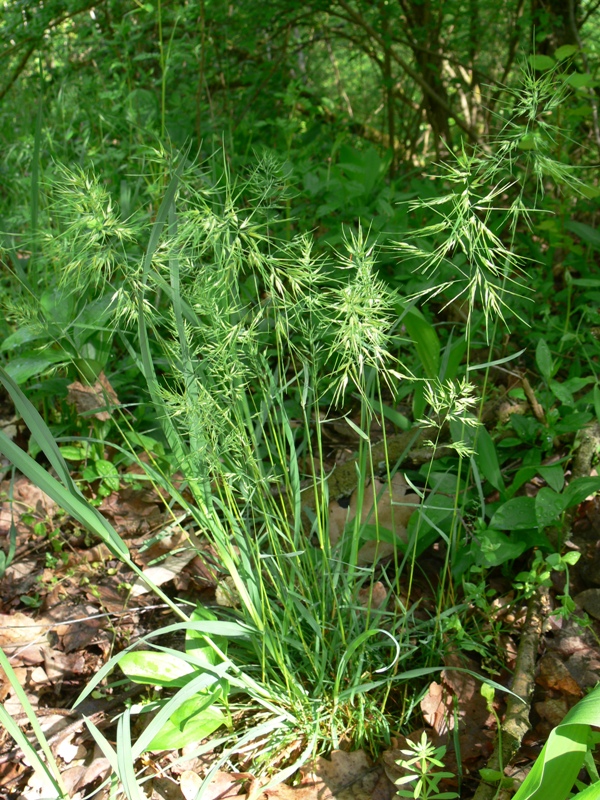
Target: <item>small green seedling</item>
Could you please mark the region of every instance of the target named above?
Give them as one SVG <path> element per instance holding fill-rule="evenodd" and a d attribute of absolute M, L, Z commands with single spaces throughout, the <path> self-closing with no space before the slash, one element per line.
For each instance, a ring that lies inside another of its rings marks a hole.
<path fill-rule="evenodd" d="M 459 796 L 456 792 L 439 792 L 439 785 L 441 780 L 454 777 L 453 772 L 443 771 L 435 771 L 437 767 L 444 768 L 443 758 L 446 752 L 446 746 L 436 747 L 428 740 L 427 733 L 423 732 L 420 741 L 414 742 L 407 740 L 408 749 L 399 751 L 408 758 L 396 760 L 396 764 L 408 773 L 395 781 L 396 786 L 403 786 L 415 782 L 412 790 L 401 789 L 397 791 L 397 796 L 404 798 L 413 798 L 413 800 L 450 800 Z"/>

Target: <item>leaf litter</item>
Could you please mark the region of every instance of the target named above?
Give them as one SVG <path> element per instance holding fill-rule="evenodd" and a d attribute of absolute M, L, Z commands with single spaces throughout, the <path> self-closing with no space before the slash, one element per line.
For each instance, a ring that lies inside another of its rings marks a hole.
<path fill-rule="evenodd" d="M 89 540 L 41 491 L 20 476 L 12 484 L 12 506 L 6 500 L 0 508 L 0 535 L 7 540 L 11 523 L 16 531 L 16 555 L 0 580 L 0 641 L 52 747 L 70 796 L 77 800 L 109 778 L 111 766 L 82 721 L 82 711 L 100 728 L 114 730 L 115 717 L 123 708 L 126 692 L 89 697 L 82 710 L 71 711 L 69 706 L 112 653 L 154 629 L 166 609 L 152 603 L 142 586 L 104 547 Z M 522 742 L 521 762 L 535 759 L 549 733 L 600 675 L 597 619 L 600 615 L 600 579 L 594 566 L 598 559 L 599 501 L 593 500 L 583 503 L 573 527 L 572 543 L 582 551 L 581 565 L 571 570 L 571 590 L 580 608 L 588 613 L 595 628 L 581 625 L 576 616 L 566 621 L 548 612 L 539 648 L 531 710 L 531 728 Z M 408 737 L 416 742 L 424 729 L 434 746 L 447 745 L 445 768 L 462 777 L 462 792 L 468 797 L 479 783 L 478 770 L 486 764 L 496 735 L 495 720 L 480 692 L 481 662 L 465 656 L 458 641 L 449 643 L 439 679 L 432 681 L 419 702 L 424 726 Z M 328 758 L 319 757 L 301 769 L 293 785 L 256 779 L 251 772 L 218 771 L 205 791 L 207 800 L 368 800 L 389 800 L 395 793 L 394 781 L 403 774 L 397 764 L 407 739 L 399 732 L 374 763 L 365 751 L 334 750 Z M 101 510 L 126 540 L 136 563 L 158 584 L 172 585 L 176 592 L 192 592 L 198 598 L 213 598 L 220 586 L 212 552 L 190 547 L 186 528 L 166 514 L 161 496 L 127 486 L 103 499 Z M 153 777 L 148 785 L 151 797 L 185 800 L 194 797 L 211 764 L 211 755 L 179 765 L 171 753 L 156 754 L 145 770 Z M 0 735 L 0 791 L 9 797 L 38 798 L 43 788 L 6 733 Z M 402 540 L 411 509 L 404 506 L 398 516 L 396 503 L 417 504 L 399 473 L 388 493 L 376 484 L 367 492 L 362 521 L 372 514 L 377 497 L 377 513 Z M 513 631 L 504 635 L 506 667 L 514 667 L 515 644 L 525 615 L 506 615 L 502 597 L 511 595 L 507 584 L 495 602 L 496 613 Z M 47 567 L 48 537 L 34 534 L 36 522 L 60 531 L 67 557 Z M 0 674 L 0 700 L 26 731 L 27 722 L 5 676 Z M 341 527 L 354 515 L 355 500 L 343 505 L 332 499 L 329 512 Z M 359 596 L 360 603 L 384 606 L 388 596 L 382 582 L 374 582 L 374 597 Z M 366 545 L 362 557 L 365 565 L 387 554 L 369 552 Z M 498 693 L 493 703 L 502 720 L 506 699 Z M 427 605 L 429 588 L 417 582 L 416 591 Z M 508 686 L 511 682 L 509 668 L 494 678 Z M 457 790 L 457 780 L 441 782 L 446 791 Z M 510 774 L 518 774 L 523 763 L 511 767 Z M 143 688 L 135 685 L 129 694 L 140 693 Z M 1 486 L 7 498 L 9 487 L 7 481 Z M 35 601 L 28 609 L 25 598 Z"/>

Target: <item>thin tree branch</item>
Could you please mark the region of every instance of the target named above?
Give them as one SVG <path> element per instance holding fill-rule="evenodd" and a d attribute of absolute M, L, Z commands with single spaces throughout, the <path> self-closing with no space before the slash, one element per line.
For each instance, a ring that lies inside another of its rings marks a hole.
<path fill-rule="evenodd" d="M 417 72 L 392 49 L 390 54 L 394 61 L 400 66 L 402 70 L 418 84 L 424 93 L 446 112 L 447 115 L 455 121 L 456 125 L 462 129 L 469 137 L 473 141 L 479 144 L 479 138 L 477 134 L 426 81 L 421 75 Z M 357 24 L 365 30 L 371 38 L 375 40 L 382 49 L 385 50 L 385 43 L 381 37 L 366 20 L 365 20 L 344 0 L 338 0 L 339 4 L 354 21 Z"/>
<path fill-rule="evenodd" d="M 34 42 L 24 54 L 13 72 L 6 85 L 0 91 L 0 103 L 5 96 L 10 90 L 18 78 L 25 68 L 31 56 L 35 50 L 40 41 L 39 39 Z"/>
<path fill-rule="evenodd" d="M 598 0 L 586 14 L 583 18 L 581 22 L 581 28 L 586 23 L 589 18 L 593 15 L 600 6 L 600 0 Z"/>

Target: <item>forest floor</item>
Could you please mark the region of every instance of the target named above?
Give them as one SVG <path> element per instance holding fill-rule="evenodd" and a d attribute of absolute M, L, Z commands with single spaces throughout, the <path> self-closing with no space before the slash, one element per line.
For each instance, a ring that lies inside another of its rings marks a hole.
<path fill-rule="evenodd" d="M 112 769 L 83 720 L 89 717 L 108 739 L 114 741 L 115 719 L 129 699 L 142 696 L 145 688 L 130 684 L 94 693 L 74 710 L 75 698 L 112 655 L 170 620 L 171 610 L 160 604 L 102 544 L 97 544 L 28 479 L 18 475 L 12 484 L 6 479 L 0 486 L 0 535 L 9 537 L 12 525 L 16 551 L 0 582 L 0 646 L 4 649 L 52 747 L 70 797 L 79 800 L 101 785 Z M 600 677 L 600 498 L 590 498 L 577 508 L 566 549 L 580 550 L 582 557 L 570 573 L 570 591 L 579 609 L 566 619 L 557 613 L 556 596 L 564 592 L 564 573 L 554 573 L 554 585 L 535 599 L 536 613 L 532 616 L 532 601 L 516 604 L 511 581 L 499 575 L 491 580 L 493 618 L 483 623 L 482 635 L 500 630 L 495 644 L 505 663 L 488 664 L 483 656 L 465 646 L 458 629 L 440 666 L 446 667 L 430 685 L 420 703 L 422 728 L 410 734 L 415 741 L 425 729 L 434 745 L 446 745 L 445 768 L 458 777 L 441 783 L 444 791 L 459 791 L 462 798 L 473 797 L 481 780 L 479 770 L 487 766 L 497 739 L 496 713 L 502 720 L 506 712 L 505 696 L 495 695 L 493 714 L 487 709 L 476 674 L 485 674 L 509 689 L 519 680 L 532 688 L 528 731 L 506 774 L 521 782 L 553 728 Z M 103 499 L 100 509 L 128 545 L 134 562 L 174 597 L 214 604 L 218 581 L 209 546 L 202 555 L 187 547 L 186 531 L 178 527 L 148 547 L 148 542 L 169 524 L 162 497 L 153 490 L 124 486 Z M 401 774 L 396 764 L 407 744 L 400 731 L 375 760 L 367 752 L 338 750 L 305 766 L 293 786 L 282 784 L 263 793 L 263 784 L 253 775 L 251 759 L 232 764 L 230 772 L 219 771 L 204 796 L 205 800 L 280 798 L 284 800 L 368 800 L 391 800 L 396 791 L 394 782 Z M 184 760 L 196 745 L 182 751 L 163 752 L 141 760 L 135 767 L 145 773 L 147 795 L 158 800 L 193 800 L 215 754 Z M 0 794 L 5 798 L 41 798 L 39 781 L 7 733 L 0 733 Z M 29 724 L 6 676 L 0 673 L 0 700 L 27 733 Z M 419 600 L 423 614 L 436 611 L 430 581 L 417 578 L 412 601 Z M 442 566 L 441 554 L 434 545 L 419 561 L 424 574 L 434 575 Z M 523 640 L 529 641 L 530 659 L 518 657 Z M 107 785 L 95 797 L 108 797 Z M 533 483 L 525 491 L 537 491 Z"/>

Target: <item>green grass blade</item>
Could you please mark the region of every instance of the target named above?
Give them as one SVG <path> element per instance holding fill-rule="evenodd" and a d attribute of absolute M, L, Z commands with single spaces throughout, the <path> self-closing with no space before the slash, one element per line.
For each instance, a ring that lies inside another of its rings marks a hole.
<path fill-rule="evenodd" d="M 189 152 L 191 146 L 188 146 L 185 152 L 181 153 L 179 164 L 174 173 L 168 185 L 153 225 L 147 249 L 144 257 L 141 280 L 145 286 L 151 268 L 153 256 L 156 251 L 164 225 L 167 220 L 169 211 L 175 198 L 176 194 Z"/>
<path fill-rule="evenodd" d="M 116 753 L 102 733 L 90 719 L 84 717 L 84 720 L 94 740 L 101 750 L 103 754 L 109 762 L 114 774 L 118 774 L 118 762 Z"/>
<path fill-rule="evenodd" d="M 68 798 L 68 794 L 62 783 L 59 770 L 47 741 L 33 709 L 5 653 L 0 648 L 0 665 L 7 677 L 15 694 L 21 705 L 31 725 L 33 732 L 40 747 L 46 758 L 45 763 L 4 707 L 0 705 L 0 721 L 27 757 L 32 767 L 40 776 L 51 784 L 58 798 Z"/>
<path fill-rule="evenodd" d="M 16 409 L 29 429 L 35 440 L 65 486 L 74 493 L 79 493 L 73 482 L 67 465 L 49 429 L 41 416 L 16 383 L 4 369 L 0 366 L 0 382 L 4 387 L 13 401 Z"/>
<path fill-rule="evenodd" d="M 118 768 L 117 772 L 128 800 L 146 800 L 146 796 L 142 791 L 137 780 L 134 767 L 135 759 L 132 749 L 131 735 L 130 716 L 131 711 L 128 707 L 119 718 L 117 729 L 117 747 L 116 751 Z"/>
<path fill-rule="evenodd" d="M 43 96 L 40 92 L 36 122 L 31 170 L 31 232 L 33 240 L 33 246 L 31 260 L 35 266 L 35 250 L 37 242 L 38 219 L 39 213 L 39 186 L 40 164 L 40 156 L 42 132 L 43 108 Z"/>
<path fill-rule="evenodd" d="M 114 529 L 93 506 L 89 505 L 82 496 L 77 493 L 73 494 L 53 477 L 45 469 L 0 431 L 0 452 L 4 455 L 30 480 L 87 529 L 96 534 L 118 558 L 130 563 L 129 552 L 125 543 Z"/>

